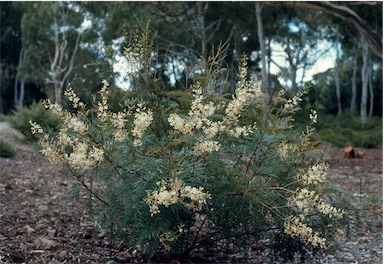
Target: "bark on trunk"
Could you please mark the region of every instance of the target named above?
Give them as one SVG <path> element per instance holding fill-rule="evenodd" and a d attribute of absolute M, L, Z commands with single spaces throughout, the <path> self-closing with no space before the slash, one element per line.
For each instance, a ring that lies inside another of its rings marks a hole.
<path fill-rule="evenodd" d="M 367 110 L 368 90 L 368 69 L 367 71 L 368 65 L 368 55 L 369 51 L 367 43 L 362 40 L 363 58 L 363 64 L 361 72 L 362 84 L 362 91 L 361 100 L 360 111 L 360 115 L 362 122 L 366 122 L 365 121 L 367 117 Z"/>
<path fill-rule="evenodd" d="M 197 16 L 198 28 L 198 32 L 201 42 L 201 56 L 205 59 L 207 59 L 207 50 L 206 52 L 207 46 L 207 40 L 205 23 L 204 16 L 208 8 L 208 2 L 204 3 L 205 2 L 197 2 Z"/>
<path fill-rule="evenodd" d="M 355 52 L 353 63 L 352 83 L 351 88 L 352 88 L 352 92 L 350 108 L 350 109 L 353 114 L 356 110 L 356 106 L 357 88 L 357 75 L 358 63 L 357 65 L 358 59 L 357 61 L 358 57 L 356 49 Z"/>
<path fill-rule="evenodd" d="M 338 29 L 337 27 L 336 46 L 336 54 L 335 71 L 335 75 L 336 89 L 337 105 L 338 109 L 337 114 L 339 117 L 342 113 L 341 98 L 340 80 L 339 63 L 339 46 L 338 48 L 339 40 L 339 34 Z"/>
<path fill-rule="evenodd" d="M 255 5 L 256 15 L 257 25 L 258 39 L 260 47 L 261 53 L 261 58 L 262 66 L 261 70 L 262 74 L 262 90 L 270 97 L 272 93 L 268 84 L 267 67 L 266 59 L 267 55 L 267 54 L 265 46 L 265 42 L 263 32 L 263 27 L 261 14 L 262 8 L 262 6 L 260 2 L 256 2 Z"/>
<path fill-rule="evenodd" d="M 367 72 L 368 78 L 368 83 L 369 91 L 370 101 L 369 112 L 369 116 L 372 116 L 373 114 L 374 100 L 373 83 L 372 84 L 373 74 L 372 63 L 373 62 L 369 61 L 368 66 L 368 74 Z"/>
<path fill-rule="evenodd" d="M 73 47 L 72 53 L 70 52 L 70 48 L 68 45 L 68 37 L 67 32 L 63 32 L 60 39 L 59 36 L 59 24 L 55 21 L 53 25 L 54 29 L 54 36 L 55 52 L 53 60 L 51 62 L 50 70 L 50 74 L 51 74 L 55 92 L 55 101 L 57 104 L 61 104 L 63 90 L 67 80 L 73 70 L 74 61 L 77 53 L 80 42 L 81 34 L 80 32 L 77 33 L 77 37 Z"/>
<path fill-rule="evenodd" d="M 15 79 L 14 88 L 14 103 L 16 108 L 21 108 L 23 105 L 24 100 L 24 96 L 25 92 L 24 93 L 25 86 L 25 82 L 24 80 L 20 81 L 20 75 L 19 71 L 17 71 Z M 24 59 L 25 55 L 25 50 L 23 47 L 20 51 L 19 56 L 19 65 L 21 64 Z M 20 91 L 18 87 L 20 82 Z"/>

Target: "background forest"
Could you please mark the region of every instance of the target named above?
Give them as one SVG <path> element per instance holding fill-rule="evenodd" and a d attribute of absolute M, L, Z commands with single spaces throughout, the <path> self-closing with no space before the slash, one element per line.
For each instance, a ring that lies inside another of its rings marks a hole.
<path fill-rule="evenodd" d="M 186 89 L 189 85 L 188 80 L 204 74 L 204 69 L 198 68 L 223 42 L 229 46 L 223 51 L 222 65 L 226 70 L 221 73 L 222 82 L 217 88 L 217 93 L 233 93 L 241 54 L 248 54 L 250 67 L 263 81 L 263 90 L 270 95 L 283 88 L 292 96 L 301 92 L 305 87 L 309 88 L 302 107 L 307 109 L 314 108 L 319 111 L 319 129 L 324 139 L 340 145 L 350 142 L 363 147 L 372 147 L 381 143 L 382 94 L 382 2 L 345 2 L 341 3 L 315 2 L 187 2 L 1 2 L 1 68 L 0 113 L 6 115 L 47 97 L 60 104 L 64 89 L 70 84 L 85 102 L 90 102 L 92 94 L 101 89 L 101 80 L 109 76 L 108 81 L 124 90 L 131 90 L 133 80 L 128 77 L 137 70 L 134 62 L 123 57 L 123 48 L 125 43 L 142 22 L 147 23 L 157 34 L 154 41 L 158 47 L 156 63 L 152 70 L 157 72 L 163 86 L 170 90 Z M 331 64 L 318 66 L 317 62 L 326 56 L 333 58 Z"/>

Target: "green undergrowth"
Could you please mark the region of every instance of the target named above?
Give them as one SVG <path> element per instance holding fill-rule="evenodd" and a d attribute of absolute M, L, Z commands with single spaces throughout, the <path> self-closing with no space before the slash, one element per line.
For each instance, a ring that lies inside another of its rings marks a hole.
<path fill-rule="evenodd" d="M 41 102 L 37 103 L 33 103 L 32 105 L 24 107 L 18 110 L 13 111 L 10 115 L 6 117 L 6 121 L 10 123 L 12 127 L 20 131 L 25 136 L 27 141 L 32 141 L 32 142 L 36 140 L 34 136 L 31 133 L 29 121 L 31 120 L 40 124 L 48 134 L 52 134 L 56 133 L 61 122 L 60 118 L 51 112 L 47 111 L 46 110 Z"/>
<path fill-rule="evenodd" d="M 324 113 L 318 113 L 318 122 L 316 125 L 316 130 L 313 139 L 319 141 L 328 142 L 337 147 L 343 147 L 348 144 L 350 144 L 356 147 L 367 148 L 375 148 L 381 145 L 383 136 L 382 123 L 382 118 L 378 117 L 368 117 L 364 124 L 361 120 L 359 116 L 346 113 L 338 117 L 336 116 Z M 296 117 L 296 128 L 302 128 L 307 121 L 305 120 L 306 116 L 300 116 L 300 112 Z"/>
<path fill-rule="evenodd" d="M 16 151 L 14 147 L 10 144 L 6 142 L 1 139 L 0 140 L 0 157 L 10 158 L 16 155 Z"/>

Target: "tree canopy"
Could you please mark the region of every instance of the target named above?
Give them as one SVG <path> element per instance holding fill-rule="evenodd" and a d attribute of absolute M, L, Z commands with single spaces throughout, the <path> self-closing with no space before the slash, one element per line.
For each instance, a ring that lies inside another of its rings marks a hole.
<path fill-rule="evenodd" d="M 255 73 L 263 80 L 265 89 L 271 96 L 279 89 L 283 88 L 295 95 L 307 86 L 309 71 L 316 62 L 327 54 L 333 54 L 333 64 L 323 73 L 319 72 L 311 80 L 311 92 L 318 94 L 317 105 L 332 114 L 348 109 L 359 112 L 362 117 L 369 115 L 382 115 L 381 101 L 372 99 L 382 96 L 382 2 L 199 2 L 1 2 L 1 85 L 0 112 L 7 113 L 13 109 L 44 97 L 60 102 L 63 89 L 70 83 L 79 89 L 78 93 L 87 98 L 100 87 L 101 79 L 109 75 L 109 81 L 113 81 L 118 73 L 113 70 L 119 58 L 124 57 L 124 39 L 146 22 L 156 34 L 154 41 L 158 47 L 153 70 L 158 71 L 162 81 L 170 89 L 183 89 L 188 84 L 187 79 L 203 74 L 199 68 L 200 60 L 208 60 L 212 53 L 220 50 L 222 56 L 221 63 L 226 70 L 219 75 L 220 81 L 215 92 L 233 93 L 240 59 L 243 53 L 249 57 L 249 64 Z"/>

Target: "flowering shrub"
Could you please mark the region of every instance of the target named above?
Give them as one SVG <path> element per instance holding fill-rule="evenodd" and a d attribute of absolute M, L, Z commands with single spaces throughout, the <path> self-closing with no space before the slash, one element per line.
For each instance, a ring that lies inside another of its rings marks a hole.
<path fill-rule="evenodd" d="M 45 136 L 41 126 L 31 121 L 32 131 L 41 135 L 39 143 L 43 153 L 53 162 L 59 162 L 67 166 L 74 177 L 91 194 L 93 218 L 104 228 L 123 235 L 127 232 L 133 244 L 142 245 L 150 255 L 158 254 L 160 247 L 180 258 L 185 257 L 193 250 L 200 247 L 214 247 L 220 240 L 235 238 L 240 245 L 261 238 L 272 238 L 283 233 L 311 248 L 327 249 L 338 219 L 342 218 L 344 212 L 328 203 L 321 196 L 321 185 L 326 179 L 327 164 L 313 161 L 314 147 L 310 140 L 317 118 L 316 110 L 309 112 L 310 124 L 300 135 L 292 131 L 292 114 L 299 109 L 300 96 L 286 100 L 281 92 L 271 100 L 261 90 L 261 81 L 253 77 L 248 78 L 247 60 L 245 56 L 240 66 L 235 94 L 229 99 L 210 93 L 210 82 L 201 83 L 196 79 L 191 87 L 192 95 L 189 112 L 185 113 L 174 103 L 159 96 L 160 89 L 156 87 L 148 101 L 142 101 L 138 96 L 120 100 L 123 109 L 111 112 L 109 105 L 113 88 L 105 80 L 99 95 L 95 96 L 93 106 L 87 107 L 70 87 L 65 93 L 72 109 L 67 110 L 47 100 L 44 105 L 62 118 L 63 123 L 57 136 L 53 138 Z"/>

